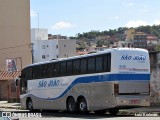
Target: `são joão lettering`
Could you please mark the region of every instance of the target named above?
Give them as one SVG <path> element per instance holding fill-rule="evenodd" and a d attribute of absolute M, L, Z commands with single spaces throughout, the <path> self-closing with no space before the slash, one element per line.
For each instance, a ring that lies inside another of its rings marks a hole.
<path fill-rule="evenodd" d="M 39 80 L 38 86 L 39 88 L 44 87 L 55 87 L 59 86 L 60 82 L 59 80 L 52 80 L 48 81 L 42 80 L 40 82 Z"/>
<path fill-rule="evenodd" d="M 134 56 L 126 55 L 122 55 L 121 60 L 137 60 L 141 61 L 144 60 L 142 61 L 146 60 L 146 57 L 141 55 L 142 56 Z"/>

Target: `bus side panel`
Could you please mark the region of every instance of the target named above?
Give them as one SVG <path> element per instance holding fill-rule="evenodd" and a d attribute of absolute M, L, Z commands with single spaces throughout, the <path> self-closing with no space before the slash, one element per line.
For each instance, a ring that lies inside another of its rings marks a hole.
<path fill-rule="evenodd" d="M 93 84 L 91 93 L 92 101 L 90 105 L 92 107 L 89 109 L 94 110 L 102 110 L 106 109 L 111 108 L 113 107 L 115 102 L 114 99 L 113 87 L 112 87 L 114 83 L 112 82 L 105 82 L 103 83 L 97 83 Z"/>
<path fill-rule="evenodd" d="M 26 100 L 27 97 L 29 97 L 32 99 L 33 103 L 34 110 L 35 109 L 39 109 L 62 110 L 66 110 L 66 101 L 68 96 L 72 96 L 77 101 L 75 102 L 79 102 L 77 100 L 79 96 L 82 96 L 86 99 L 87 103 L 89 112 L 90 111 L 101 110 L 111 108 L 115 105 L 113 89 L 113 82 L 104 82 L 96 83 L 92 82 L 94 83 L 78 84 L 76 85 L 65 94 L 65 95 L 58 99 L 52 100 L 53 99 L 48 100 L 43 98 L 39 98 L 34 96 L 30 94 L 26 96 L 24 100 Z"/>

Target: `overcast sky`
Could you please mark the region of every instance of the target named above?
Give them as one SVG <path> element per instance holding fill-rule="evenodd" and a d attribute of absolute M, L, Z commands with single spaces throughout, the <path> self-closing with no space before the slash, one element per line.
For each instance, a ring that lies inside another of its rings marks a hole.
<path fill-rule="evenodd" d="M 44 28 L 48 29 L 49 33 L 54 34 L 59 34 L 69 36 L 74 36 L 78 33 L 88 32 L 92 30 L 97 30 L 102 31 L 111 29 L 115 29 L 121 27 L 136 27 L 142 25 L 151 25 L 155 24 L 156 25 L 160 24 L 160 0 L 30 0 L 31 24 L 31 28 L 37 28 L 39 25 L 39 28 Z"/>

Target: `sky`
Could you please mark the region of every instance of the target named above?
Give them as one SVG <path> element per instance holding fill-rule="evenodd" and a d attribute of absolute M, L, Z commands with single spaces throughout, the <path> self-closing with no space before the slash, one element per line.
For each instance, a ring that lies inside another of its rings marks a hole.
<path fill-rule="evenodd" d="M 112 29 L 116 29 L 120 27 L 137 27 L 143 25 L 143 26 L 148 25 L 159 25 L 160 23 L 160 0 L 105 0 L 30 0 L 30 10 L 31 24 L 31 28 L 43 28 L 48 29 L 48 33 L 51 34 L 55 34 L 53 35 L 59 34 L 70 37 L 71 36 L 77 36 L 75 35 L 79 33 L 88 32 L 93 30 L 102 31 Z"/>

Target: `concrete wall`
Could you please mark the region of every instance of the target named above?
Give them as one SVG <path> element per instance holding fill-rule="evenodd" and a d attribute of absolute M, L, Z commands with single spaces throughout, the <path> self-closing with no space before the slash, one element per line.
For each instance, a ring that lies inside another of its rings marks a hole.
<path fill-rule="evenodd" d="M 160 104 L 160 53 L 150 53 L 150 57 L 151 69 L 151 83 L 150 81 L 151 85 L 150 83 L 151 87 L 151 103 L 154 104 Z"/>
<path fill-rule="evenodd" d="M 33 44 L 35 40 L 48 40 L 48 29 L 42 29 L 36 28 L 32 28 L 31 31 L 31 40 Z"/>
<path fill-rule="evenodd" d="M 58 41 L 56 40 L 35 40 L 34 43 L 34 47 L 33 45 L 34 51 L 34 63 L 38 62 L 42 62 L 47 61 L 53 59 L 57 59 L 58 52 L 58 48 L 56 48 L 56 45 L 58 45 Z M 42 58 L 42 55 L 46 57 L 44 58 Z"/>
<path fill-rule="evenodd" d="M 59 58 L 64 58 L 74 56 L 76 56 L 76 41 L 74 40 L 69 40 L 63 39 L 65 40 L 58 40 L 59 48 Z"/>
<path fill-rule="evenodd" d="M 8 91 L 7 86 L 8 86 L 8 82 L 9 81 L 5 80 L 6 81 L 0 80 L 0 100 L 7 100 L 8 95 Z"/>
<path fill-rule="evenodd" d="M 19 102 L 20 98 L 20 89 L 18 88 L 20 88 L 18 84 L 18 87 L 15 86 L 14 79 L 11 80 L 0 80 L 0 101 L 3 100 L 1 101 L 5 100 L 6 101 L 7 100 L 9 102 Z"/>
<path fill-rule="evenodd" d="M 31 53 L 31 49 L 30 42 L 31 44 L 30 33 L 30 0 L 0 0 L 0 57 L 0 69 L 6 69 L 6 59 L 9 58 L 16 58 L 18 67 L 18 69 L 21 69 L 21 66 L 22 64 L 22 68 L 27 65 L 30 64 L 32 59 L 31 58 L 32 54 Z"/>

